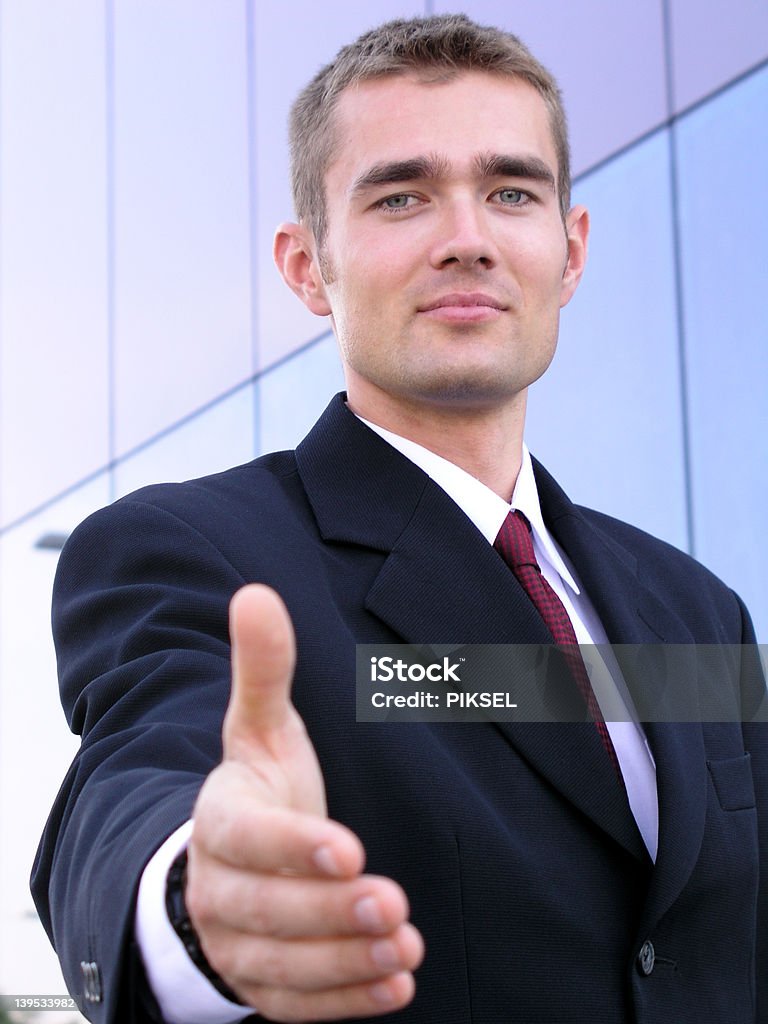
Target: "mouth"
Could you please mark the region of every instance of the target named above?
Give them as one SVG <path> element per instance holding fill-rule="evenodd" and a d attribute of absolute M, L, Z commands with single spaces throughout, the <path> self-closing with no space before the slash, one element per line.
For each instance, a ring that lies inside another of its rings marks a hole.
<path fill-rule="evenodd" d="M 419 308 L 418 312 L 431 318 L 459 322 L 479 322 L 497 319 L 508 307 L 504 303 L 492 296 L 484 293 L 474 292 L 458 292 L 444 295 Z"/>

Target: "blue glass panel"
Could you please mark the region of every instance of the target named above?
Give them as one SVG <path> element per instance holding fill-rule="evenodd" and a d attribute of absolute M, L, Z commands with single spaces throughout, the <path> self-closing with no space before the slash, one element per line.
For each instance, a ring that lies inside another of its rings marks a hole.
<path fill-rule="evenodd" d="M 668 139 L 662 132 L 580 182 L 575 197 L 590 208 L 592 215 L 591 253 L 584 280 L 571 305 L 564 310 L 559 348 L 553 367 L 530 391 L 528 440 L 531 448 L 554 471 L 575 500 L 625 519 L 683 548 L 687 545 L 678 347 L 677 343 Z"/>
<path fill-rule="evenodd" d="M 497 25 L 518 35 L 557 78 L 564 95 L 571 131 L 574 173 L 581 172 L 662 123 L 666 115 L 662 3 L 639 3 L 635 0 L 582 0 L 578 3 L 565 3 L 560 0 L 540 0 L 526 4 L 512 4 L 499 0 L 436 0 L 435 11 L 462 11 L 481 23 Z"/>
<path fill-rule="evenodd" d="M 672 36 L 675 103 L 677 111 L 684 108 L 768 57 L 768 4 L 761 0 L 671 0 L 670 7 Z"/>
<path fill-rule="evenodd" d="M 687 116 L 679 125 L 682 245 L 695 515 L 695 547 L 697 555 L 742 594 L 754 614 L 763 641 L 768 640 L 768 546 L 765 523 L 768 496 L 768 347 L 766 239 L 768 235 L 768 131 L 768 68 Z"/>
<path fill-rule="evenodd" d="M 254 391 L 252 385 L 247 385 L 228 397 L 191 417 L 117 464 L 114 471 L 116 496 L 121 496 L 149 483 L 184 480 L 209 474 L 249 461 L 254 456 Z"/>
<path fill-rule="evenodd" d="M 262 452 L 295 447 L 307 433 L 326 406 L 332 395 L 344 388 L 343 375 L 334 337 L 330 335 L 263 375 L 259 383 L 260 437 Z"/>

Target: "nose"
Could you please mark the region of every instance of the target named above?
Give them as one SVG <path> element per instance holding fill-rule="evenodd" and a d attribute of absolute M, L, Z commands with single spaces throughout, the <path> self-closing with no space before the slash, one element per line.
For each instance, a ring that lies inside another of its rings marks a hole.
<path fill-rule="evenodd" d="M 435 240 L 432 250 L 431 263 L 437 268 L 455 264 L 467 268 L 479 266 L 490 268 L 497 262 L 497 251 L 485 210 L 474 200 L 467 198 L 453 202 L 443 209 L 436 227 Z"/>

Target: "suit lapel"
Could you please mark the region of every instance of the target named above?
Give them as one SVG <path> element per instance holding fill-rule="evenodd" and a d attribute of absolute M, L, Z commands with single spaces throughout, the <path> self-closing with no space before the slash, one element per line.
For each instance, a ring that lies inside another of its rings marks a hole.
<path fill-rule="evenodd" d="M 297 451 L 298 468 L 324 540 L 351 543 L 386 553 L 381 569 L 369 590 L 366 607 L 409 644 L 546 644 L 550 637 L 510 570 L 451 499 L 419 469 L 353 416 L 338 395 Z M 649 643 L 665 638 L 675 617 L 636 581 L 633 558 L 605 532 L 594 528 L 539 465 L 535 466 L 545 519 L 573 563 L 614 643 Z M 646 854 L 620 786 L 606 783 L 612 769 L 592 723 L 554 724 L 500 723 L 496 725 L 530 765 L 603 830 L 638 858 Z M 690 864 L 694 862 L 699 809 L 686 808 L 691 765 L 703 765 L 703 757 L 687 758 L 695 739 L 668 738 L 665 730 L 650 729 L 649 737 L 657 764 L 663 836 L 676 835 L 670 848 L 686 847 Z M 682 812 L 693 831 L 683 838 L 676 815 Z M 679 881 L 668 870 L 664 889 L 670 892 Z M 659 869 L 667 854 L 660 848 Z"/>
<path fill-rule="evenodd" d="M 408 643 L 429 644 L 485 643 L 548 643 L 548 631 L 507 567 L 460 509 L 428 476 L 353 416 L 340 400 L 334 400 L 314 430 L 296 450 L 299 470 L 324 540 L 359 544 L 388 554 L 372 585 L 365 605 Z"/>
<path fill-rule="evenodd" d="M 662 709 L 665 701 L 664 686 L 675 685 L 678 705 L 695 710 L 697 670 L 693 637 L 683 620 L 639 580 L 635 557 L 600 525 L 606 517 L 587 516 L 573 505 L 543 468 L 536 464 L 536 476 L 545 515 L 556 540 L 567 553 L 606 630 L 610 642 L 615 645 L 682 645 L 675 652 L 676 677 L 670 681 L 662 670 L 662 660 L 655 651 L 649 662 L 658 669 L 641 675 L 627 671 L 626 677 L 631 690 L 639 686 L 646 692 L 638 695 L 637 704 Z M 647 924 L 657 920 L 667 910 L 687 881 L 699 855 L 704 830 L 707 784 L 706 758 L 701 724 L 648 721 L 643 726 L 656 763 L 659 810 L 659 850 L 646 906 Z M 638 663 L 630 649 L 624 664 Z M 624 660 L 620 646 L 614 647 L 620 663 Z M 679 691 L 689 691 L 681 700 Z"/>
<path fill-rule="evenodd" d="M 439 487 L 429 480 L 419 503 L 368 594 L 367 607 L 410 644 L 551 644 L 547 629 L 507 565 Z M 530 764 L 588 817 L 636 856 L 644 857 L 644 848 L 620 786 L 615 781 L 611 764 L 592 722 L 560 724 L 499 722 L 494 724 Z M 439 543 L 435 543 L 435 523 L 441 523 Z"/>

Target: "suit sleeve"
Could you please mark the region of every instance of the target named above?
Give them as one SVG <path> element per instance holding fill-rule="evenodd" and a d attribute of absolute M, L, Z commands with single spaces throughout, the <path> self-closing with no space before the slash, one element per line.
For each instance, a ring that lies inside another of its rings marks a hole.
<path fill-rule="evenodd" d="M 146 985 L 132 933 L 137 887 L 145 864 L 169 834 L 189 818 L 203 779 L 221 759 L 221 724 L 231 686 L 227 603 L 244 580 L 210 541 L 176 515 L 148 503 L 125 500 L 87 519 L 75 532 L 62 553 L 54 589 L 53 624 L 63 706 L 71 729 L 82 736 L 82 745 L 62 785 L 44 833 L 33 870 L 33 894 L 44 925 L 58 953 L 68 987 L 90 1020 L 143 1022 L 158 1019 L 158 1011 Z"/>
<path fill-rule="evenodd" d="M 747 609 L 739 599 L 743 622 L 742 649 L 744 654 L 742 676 L 745 698 L 745 722 L 743 726 L 745 750 L 749 752 L 755 789 L 758 829 L 760 882 L 757 908 L 755 966 L 757 995 L 756 1024 L 768 1024 L 768 721 L 766 717 L 766 680 L 751 620 Z"/>

